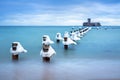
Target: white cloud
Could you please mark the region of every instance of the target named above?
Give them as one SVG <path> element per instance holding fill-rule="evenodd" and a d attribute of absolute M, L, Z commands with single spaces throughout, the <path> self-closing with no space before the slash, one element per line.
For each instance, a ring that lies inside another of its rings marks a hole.
<path fill-rule="evenodd" d="M 98 21 L 102 23 L 102 25 L 119 25 L 120 19 L 120 14 L 119 16 L 120 11 L 119 6 L 120 8 L 120 4 L 108 4 L 108 5 L 97 3 L 93 3 L 89 4 L 85 3 L 85 4 L 70 6 L 66 6 L 65 8 L 65 6 L 57 8 L 51 6 L 49 7 L 50 6 L 45 7 L 40 5 L 40 6 L 36 4 L 37 5 L 33 4 L 28 4 L 31 5 L 35 8 L 36 11 L 34 12 L 33 13 L 31 9 L 31 13 L 24 13 L 22 14 L 18 13 L 14 15 L 15 14 L 11 15 L 7 15 L 5 19 L 0 22 L 1 24 L 16 25 L 82 25 L 83 22 L 87 20 L 86 19 L 90 17 L 91 19 L 92 17 L 93 21 L 97 21 L 98 23 Z"/>

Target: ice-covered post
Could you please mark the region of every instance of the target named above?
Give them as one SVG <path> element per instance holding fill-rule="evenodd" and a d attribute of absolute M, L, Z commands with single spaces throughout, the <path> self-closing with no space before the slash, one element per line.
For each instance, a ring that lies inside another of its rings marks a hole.
<path fill-rule="evenodd" d="M 52 48 L 50 44 L 51 44 L 55 43 L 51 40 L 50 41 L 50 37 L 48 35 L 44 35 L 42 41 L 42 49 L 40 53 L 40 54 L 42 57 L 43 61 L 48 62 L 50 62 L 50 57 L 54 55 L 52 54 L 55 54 L 56 53 L 54 49 Z"/>
<path fill-rule="evenodd" d="M 63 46 L 64 44 L 64 49 L 68 49 L 68 46 L 72 44 L 75 44 L 76 46 L 76 42 L 75 42 L 70 38 L 69 37 L 69 33 L 67 32 L 66 31 L 64 35 Z"/>
<path fill-rule="evenodd" d="M 10 49 L 10 53 L 12 53 L 12 60 L 18 60 L 19 58 L 19 53 L 26 53 L 28 51 L 26 50 L 25 50 L 19 42 L 14 42 L 13 41 L 12 46 Z"/>
<path fill-rule="evenodd" d="M 49 50 L 50 45 L 48 44 L 43 44 L 43 52 L 48 52 Z M 43 59 L 43 61 L 49 62 L 50 61 L 50 57 L 46 56 L 42 57 Z"/>
<path fill-rule="evenodd" d="M 14 60 L 18 60 L 19 56 L 17 51 L 16 53 L 12 53 L 12 59 Z M 12 43 L 12 50 L 14 51 L 18 50 L 17 49 L 18 44 L 16 43 Z"/>
<path fill-rule="evenodd" d="M 61 39 L 62 40 L 64 38 L 61 37 L 61 33 L 56 33 L 56 42 L 59 43 Z"/>
<path fill-rule="evenodd" d="M 68 49 L 68 44 L 64 44 L 64 49 Z M 64 42 L 67 42 L 68 38 L 69 37 L 64 37 Z"/>

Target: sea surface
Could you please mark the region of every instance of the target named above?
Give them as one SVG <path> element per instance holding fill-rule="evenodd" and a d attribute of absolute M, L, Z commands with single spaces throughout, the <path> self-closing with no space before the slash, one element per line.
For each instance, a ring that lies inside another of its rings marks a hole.
<path fill-rule="evenodd" d="M 70 45 L 68 49 L 69 50 L 64 50 L 64 47 L 62 43 L 63 42 L 57 43 L 55 37 L 57 32 L 61 32 L 63 37 L 63 35 L 65 31 L 71 31 L 73 26 L 0 26 L 0 80 L 120 80 L 120 26 L 102 26 L 99 28 L 94 27 L 86 34 L 82 37 L 80 41 L 76 41 L 77 45 Z M 42 57 L 40 56 L 40 52 L 42 45 L 41 46 L 42 40 L 42 36 L 46 34 L 50 36 L 51 40 L 55 41 L 54 42 L 51 46 L 55 49 L 56 53 L 51 59 L 50 63 L 46 63 L 42 61 Z M 28 52 L 26 53 L 21 53 L 19 56 L 19 60 L 17 61 L 12 61 L 10 50 L 11 44 L 11 43 L 15 41 L 19 41 L 26 50 L 27 48 Z M 77 29 L 83 26 L 74 26 L 76 30 Z"/>

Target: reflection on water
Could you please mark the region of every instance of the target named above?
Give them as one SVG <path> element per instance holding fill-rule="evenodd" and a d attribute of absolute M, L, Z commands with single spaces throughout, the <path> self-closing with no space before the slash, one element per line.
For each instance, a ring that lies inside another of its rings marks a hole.
<path fill-rule="evenodd" d="M 3 64 L 1 64 L 0 69 L 0 79 L 3 80 L 83 80 L 100 79 L 120 79 L 120 62 L 116 60 L 92 60 L 82 59 L 78 61 L 78 59 L 75 59 L 70 61 L 66 60 L 63 62 L 59 62 L 61 61 L 55 62 L 53 61 L 49 63 L 36 62 L 34 61 L 15 62 Z"/>
<path fill-rule="evenodd" d="M 53 80 L 55 75 L 54 73 L 54 69 L 51 69 L 51 66 L 49 65 L 50 63 L 46 64 L 44 64 L 42 72 L 42 76 L 41 74 L 42 78 L 42 80 Z"/>

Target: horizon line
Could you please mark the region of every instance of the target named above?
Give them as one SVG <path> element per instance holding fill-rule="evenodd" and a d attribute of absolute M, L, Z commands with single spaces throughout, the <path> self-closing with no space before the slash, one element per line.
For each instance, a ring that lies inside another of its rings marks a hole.
<path fill-rule="evenodd" d="M 36 26 L 40 27 L 43 26 L 83 26 L 81 25 L 0 25 L 0 27 L 3 26 L 33 26 L 31 27 Z M 120 26 L 120 25 L 101 25 L 104 26 Z M 85 26 L 88 27 L 98 27 L 96 26 Z"/>

